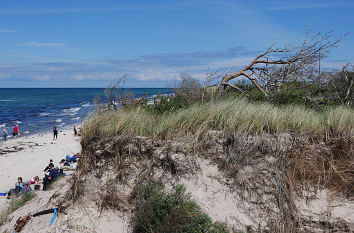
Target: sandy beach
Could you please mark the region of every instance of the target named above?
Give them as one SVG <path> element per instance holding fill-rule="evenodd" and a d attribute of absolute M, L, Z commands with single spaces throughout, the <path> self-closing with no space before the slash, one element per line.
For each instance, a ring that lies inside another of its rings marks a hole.
<path fill-rule="evenodd" d="M 17 180 L 17 177 L 22 177 L 24 181 L 26 181 L 38 175 L 41 179 L 45 176 L 43 170 L 48 164 L 50 159 L 53 159 L 55 165 L 68 154 L 71 155 L 80 152 L 80 137 L 75 137 L 71 126 L 69 129 L 59 130 L 58 139 L 53 139 L 53 135 L 52 132 L 43 133 L 27 136 L 21 136 L 15 139 L 9 138 L 7 142 L 1 141 L 0 144 L 0 192 L 4 192 L 13 187 Z"/>

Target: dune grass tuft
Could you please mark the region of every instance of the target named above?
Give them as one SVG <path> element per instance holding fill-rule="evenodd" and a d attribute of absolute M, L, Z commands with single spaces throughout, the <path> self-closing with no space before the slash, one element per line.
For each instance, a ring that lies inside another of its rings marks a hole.
<path fill-rule="evenodd" d="M 265 132 L 276 134 L 284 132 L 308 134 L 316 136 L 331 135 L 351 135 L 354 129 L 354 109 L 343 107 L 331 107 L 322 112 L 311 110 L 301 106 L 291 105 L 279 107 L 268 103 L 253 103 L 241 98 L 227 98 L 229 99 L 215 100 L 201 104 L 196 104 L 189 107 L 172 112 L 166 112 L 162 114 L 153 113 L 142 107 L 136 107 L 128 109 L 122 109 L 115 111 L 106 111 L 92 114 L 83 124 L 83 141 L 91 139 L 95 137 L 109 137 L 119 134 L 128 133 L 155 138 L 168 138 L 180 133 L 189 132 L 199 135 L 210 129 L 225 131 L 234 131 L 239 130 L 254 134 Z"/>
<path fill-rule="evenodd" d="M 225 233 L 229 232 L 223 224 L 219 223 L 213 223 L 210 217 L 205 213 L 204 213 L 196 202 L 192 200 L 190 194 L 185 192 L 185 187 L 180 185 L 175 188 L 172 192 L 168 193 L 164 191 L 164 185 L 153 182 L 146 182 L 140 190 L 134 220 L 134 232 L 139 233 L 161 232 L 180 233 L 195 233 L 199 232 L 220 233 Z"/>
<path fill-rule="evenodd" d="M 9 215 L 26 204 L 28 202 L 31 200 L 35 197 L 35 194 L 32 192 L 26 192 L 22 194 L 17 198 L 15 198 L 11 199 L 11 200 L 8 207 L 3 209 L 0 214 L 0 226 L 4 223 Z"/>

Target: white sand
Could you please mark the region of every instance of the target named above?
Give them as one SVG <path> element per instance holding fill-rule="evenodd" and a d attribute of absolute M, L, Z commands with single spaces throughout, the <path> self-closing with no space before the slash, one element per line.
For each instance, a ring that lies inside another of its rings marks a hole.
<path fill-rule="evenodd" d="M 0 192 L 4 192 L 13 187 L 17 180 L 17 177 L 22 177 L 24 182 L 38 175 L 41 179 L 45 176 L 43 170 L 48 164 L 50 159 L 53 159 L 55 165 L 68 154 L 71 155 L 80 152 L 81 148 L 80 143 L 80 137 L 74 137 L 72 128 L 58 132 L 58 140 L 54 140 L 51 132 L 32 135 L 30 136 L 21 136 L 15 139 L 10 138 L 7 142 L 1 141 L 0 145 Z M 20 150 L 16 152 L 6 152 L 9 151 L 15 151 Z"/>

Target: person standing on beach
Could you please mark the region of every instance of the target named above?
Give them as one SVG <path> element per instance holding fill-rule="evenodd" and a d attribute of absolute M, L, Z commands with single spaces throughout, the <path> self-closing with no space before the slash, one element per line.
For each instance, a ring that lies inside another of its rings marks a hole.
<path fill-rule="evenodd" d="M 58 131 L 56 127 L 54 125 L 53 132 L 54 138 L 57 139 Z"/>
<path fill-rule="evenodd" d="M 1 134 L 4 138 L 4 142 L 5 141 L 7 140 L 8 132 L 6 128 L 6 125 L 5 127 L 2 131 Z"/>
<path fill-rule="evenodd" d="M 18 135 L 19 133 L 19 129 L 17 124 L 14 128 L 13 132 L 13 136 L 15 139 Z"/>
<path fill-rule="evenodd" d="M 75 125 L 74 127 L 74 136 L 78 136 L 77 130 Z"/>

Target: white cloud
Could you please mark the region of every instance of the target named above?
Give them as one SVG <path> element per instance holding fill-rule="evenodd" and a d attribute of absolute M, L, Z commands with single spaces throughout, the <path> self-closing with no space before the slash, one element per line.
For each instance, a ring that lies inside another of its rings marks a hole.
<path fill-rule="evenodd" d="M 28 46 L 43 47 L 65 47 L 68 45 L 61 43 L 44 43 L 32 41 L 30 42 L 26 42 L 28 43 L 21 44 L 21 46 Z"/>
<path fill-rule="evenodd" d="M 312 3 L 307 1 L 294 1 L 290 3 L 286 2 L 286 4 L 284 4 L 285 2 L 284 1 L 277 3 L 275 5 L 267 4 L 269 5 L 264 7 L 266 8 L 264 9 L 277 11 L 280 10 L 291 10 L 310 9 L 331 8 L 340 7 L 338 8 L 347 7 L 354 7 L 354 3 L 351 1 L 327 1 L 323 0 L 316 3 Z"/>
<path fill-rule="evenodd" d="M 0 27 L 0 32 L 8 33 L 12 33 L 17 32 L 19 31 L 5 29 L 1 28 Z"/>

